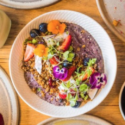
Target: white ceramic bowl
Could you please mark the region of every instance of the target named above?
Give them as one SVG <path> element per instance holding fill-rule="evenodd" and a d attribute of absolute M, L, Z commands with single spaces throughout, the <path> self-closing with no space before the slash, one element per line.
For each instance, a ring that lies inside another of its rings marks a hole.
<path fill-rule="evenodd" d="M 39 112 L 50 116 L 57 117 L 71 117 L 79 115 L 87 112 L 94 108 L 101 103 L 108 94 L 110 91 L 113 85 L 116 76 L 117 66 L 116 54 L 111 40 L 107 33 L 105 31 L 99 24 L 89 17 L 83 14 L 77 12 L 65 10 L 58 10 L 60 11 L 55 11 L 43 14 L 38 17 L 34 19 L 26 25 L 18 35 L 15 40 L 11 50 L 9 64 L 10 73 L 11 79 L 16 90 L 19 95 L 30 107 Z M 21 61 L 23 57 L 23 43 L 24 41 L 29 35 L 30 30 L 34 28 L 38 28 L 39 24 L 43 22 L 47 22 L 55 19 L 66 22 L 71 22 L 79 25 L 86 29 L 95 39 L 101 48 L 104 60 L 105 72 L 107 74 L 108 82 L 104 89 L 95 97 L 93 101 L 89 102 L 84 106 L 80 108 L 74 109 L 76 108 L 66 107 L 61 107 L 55 106 L 41 99 L 35 94 L 32 92 L 25 81 L 23 72 L 21 69 Z"/>

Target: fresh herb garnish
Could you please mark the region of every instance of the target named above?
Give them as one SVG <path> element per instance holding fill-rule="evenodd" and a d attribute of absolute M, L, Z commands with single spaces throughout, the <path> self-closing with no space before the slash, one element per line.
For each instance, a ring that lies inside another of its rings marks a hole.
<path fill-rule="evenodd" d="M 84 100 L 87 100 L 89 96 L 87 94 L 84 98 Z"/>
<path fill-rule="evenodd" d="M 68 95 L 67 93 L 67 98 L 66 98 L 70 103 L 71 106 L 74 106 L 75 105 L 77 100 L 78 100 L 78 96 L 77 93 L 75 97 L 73 96 L 69 93 Z"/>
<path fill-rule="evenodd" d="M 81 67 L 82 69 L 83 65 L 80 65 L 77 69 L 78 74 L 80 70 Z"/>
<path fill-rule="evenodd" d="M 63 53 L 63 57 L 65 61 L 66 60 L 68 59 L 69 51 L 67 51 Z"/>
<path fill-rule="evenodd" d="M 41 90 L 41 88 L 37 88 L 37 91 L 40 92 Z"/>
<path fill-rule="evenodd" d="M 33 39 L 32 42 L 34 44 L 38 43 L 39 42 L 35 39 Z"/>
<path fill-rule="evenodd" d="M 75 55 L 75 54 L 69 51 L 67 51 L 63 53 L 63 57 L 65 61 L 66 60 L 70 62 L 72 62 Z"/>
<path fill-rule="evenodd" d="M 88 85 L 83 83 L 84 84 L 81 84 L 79 89 L 81 93 L 82 92 L 87 92 L 89 88 L 89 86 Z"/>
<path fill-rule="evenodd" d="M 42 59 L 46 61 L 47 59 L 48 61 L 48 58 L 44 56 L 43 57 Z"/>
<path fill-rule="evenodd" d="M 52 58 L 54 55 L 55 54 L 49 53 L 48 56 L 48 60 Z"/>
<path fill-rule="evenodd" d="M 73 47 L 71 45 L 68 50 L 68 51 L 72 52 L 73 51 Z"/>
<path fill-rule="evenodd" d="M 80 85 L 80 82 L 82 82 L 78 79 L 76 79 L 76 85 Z"/>
<path fill-rule="evenodd" d="M 91 77 L 92 71 L 89 66 L 86 70 L 86 72 L 89 79 L 90 75 Z"/>
<path fill-rule="evenodd" d="M 62 69 L 62 65 L 59 65 L 59 68 Z"/>
<path fill-rule="evenodd" d="M 67 36 L 69 33 L 69 31 L 66 31 Z"/>
<path fill-rule="evenodd" d="M 96 62 L 97 59 L 95 58 L 91 59 L 90 59 L 88 63 L 88 67 L 89 67 L 93 66 Z"/>

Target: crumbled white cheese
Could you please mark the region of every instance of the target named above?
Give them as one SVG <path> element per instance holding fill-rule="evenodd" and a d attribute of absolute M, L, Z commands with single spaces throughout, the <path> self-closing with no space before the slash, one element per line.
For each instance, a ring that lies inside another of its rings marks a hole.
<path fill-rule="evenodd" d="M 91 99 L 92 100 L 93 100 L 98 90 L 97 88 L 93 89 L 89 89 L 87 93 L 88 93 L 88 94 Z"/>
<path fill-rule="evenodd" d="M 35 68 L 40 75 L 42 72 L 42 57 L 40 57 L 36 55 L 35 56 Z"/>

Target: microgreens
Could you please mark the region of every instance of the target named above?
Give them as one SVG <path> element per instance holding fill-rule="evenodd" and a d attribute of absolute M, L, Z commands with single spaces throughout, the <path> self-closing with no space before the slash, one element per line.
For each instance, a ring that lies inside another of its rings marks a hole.
<path fill-rule="evenodd" d="M 81 93 L 82 92 L 87 92 L 89 88 L 89 86 L 88 85 L 83 83 L 84 84 L 81 84 L 79 89 Z"/>
<path fill-rule="evenodd" d="M 37 88 L 37 91 L 40 92 L 41 90 L 41 88 Z"/>
<path fill-rule="evenodd" d="M 88 63 L 88 67 L 89 67 L 93 66 L 96 62 L 97 59 L 95 58 L 91 59 L 90 59 Z"/>
<path fill-rule="evenodd" d="M 72 52 L 73 51 L 73 47 L 71 45 L 68 50 L 68 51 Z"/>
<path fill-rule="evenodd" d="M 44 56 L 42 59 L 46 61 L 47 59 L 48 61 L 48 58 Z"/>
<path fill-rule="evenodd" d="M 67 51 L 63 53 L 63 56 L 64 60 L 69 60 L 67 61 L 72 62 L 75 55 L 75 54 L 69 51 Z"/>

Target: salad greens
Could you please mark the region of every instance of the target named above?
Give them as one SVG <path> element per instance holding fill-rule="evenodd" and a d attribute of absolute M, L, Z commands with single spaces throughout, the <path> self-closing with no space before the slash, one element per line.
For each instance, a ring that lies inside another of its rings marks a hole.
<path fill-rule="evenodd" d="M 68 61 L 71 62 L 72 62 L 75 55 L 75 54 L 69 51 L 67 51 L 63 53 L 63 59 Z"/>

